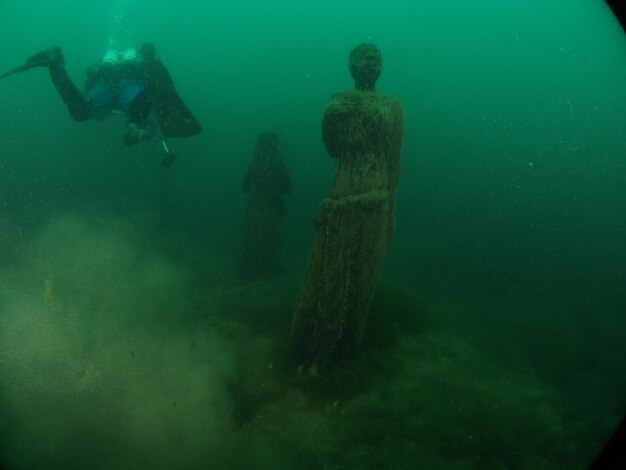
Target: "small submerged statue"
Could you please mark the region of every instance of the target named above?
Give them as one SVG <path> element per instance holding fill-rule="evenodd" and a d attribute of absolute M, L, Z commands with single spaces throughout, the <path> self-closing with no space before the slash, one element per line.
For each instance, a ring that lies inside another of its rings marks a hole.
<path fill-rule="evenodd" d="M 322 201 L 315 223 L 315 237 L 299 303 L 294 314 L 291 336 L 291 347 L 296 357 L 299 370 L 316 372 L 329 369 L 339 360 L 353 352 L 362 340 L 377 276 L 395 230 L 395 210 L 403 129 L 403 113 L 401 104 L 396 98 L 375 92 L 375 84 L 382 70 L 382 56 L 377 47 L 371 44 L 361 44 L 351 51 L 349 61 L 351 74 L 355 81 L 355 90 L 335 94 L 325 111 L 322 126 L 324 144 L 329 154 L 336 159 L 335 171 L 329 196 Z"/>
<path fill-rule="evenodd" d="M 278 138 L 274 133 L 261 133 L 258 138 L 252 161 L 249 166 L 244 180 L 243 189 L 248 195 L 248 206 L 244 221 L 243 246 L 240 274 L 245 280 L 252 280 L 276 274 L 281 269 L 280 254 L 280 244 L 279 219 L 285 216 L 286 210 L 283 200 L 283 196 L 291 193 L 291 181 L 286 167 L 280 156 Z"/>

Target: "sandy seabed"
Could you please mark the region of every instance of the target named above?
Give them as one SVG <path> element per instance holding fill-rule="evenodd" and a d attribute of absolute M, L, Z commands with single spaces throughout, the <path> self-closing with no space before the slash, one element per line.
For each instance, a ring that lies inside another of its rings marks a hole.
<path fill-rule="evenodd" d="M 494 332 L 485 331 L 470 320 L 484 306 L 422 295 L 394 280 L 382 278 L 373 303 L 368 337 L 360 355 L 325 376 L 297 375 L 285 347 L 302 276 L 296 273 L 252 283 L 241 283 L 235 275 L 236 261 L 207 253 L 201 257 L 201 270 L 169 255 L 180 241 L 173 237 L 147 242 L 129 221 L 105 217 L 97 220 L 69 213 L 50 220 L 44 229 L 21 247 L 22 254 L 1 268 L 0 275 L 0 460 L 3 468 L 411 468 L 584 468 L 620 416 L 585 410 L 569 395 L 549 367 L 537 367 L 538 361 Z M 589 379 L 602 388 L 608 368 Z"/>

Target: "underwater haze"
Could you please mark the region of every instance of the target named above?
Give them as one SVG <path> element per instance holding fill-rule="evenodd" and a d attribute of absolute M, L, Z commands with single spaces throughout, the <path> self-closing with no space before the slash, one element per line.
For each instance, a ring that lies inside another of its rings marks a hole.
<path fill-rule="evenodd" d="M 0 4 L 0 72 L 14 68 L 41 49 L 60 45 L 70 77 L 82 87 L 87 67 L 101 60 L 112 38 L 154 43 L 184 100 L 204 128 L 200 135 L 167 141 L 179 156 L 169 168 L 162 167 L 163 149 L 158 139 L 124 147 L 125 119 L 118 115 L 82 123 L 73 121 L 43 67 L 0 79 L 0 468 L 143 468 L 306 469 L 389 468 L 586 469 L 626 413 L 626 33 L 602 0 L 451 1 L 419 0 L 290 2 L 283 0 L 225 2 L 145 0 L 3 0 Z M 330 186 L 334 165 L 321 140 L 321 118 L 333 93 L 354 87 L 348 69 L 349 50 L 363 42 L 375 43 L 383 54 L 384 68 L 376 90 L 395 96 L 403 103 L 405 126 L 398 197 L 396 237 L 379 276 L 362 351 L 325 375 L 300 376 L 290 363 L 289 334 L 313 238 L 313 219 Z M 283 271 L 278 276 L 243 282 L 238 273 L 246 198 L 241 186 L 260 132 L 276 132 L 293 187 L 281 225 Z"/>

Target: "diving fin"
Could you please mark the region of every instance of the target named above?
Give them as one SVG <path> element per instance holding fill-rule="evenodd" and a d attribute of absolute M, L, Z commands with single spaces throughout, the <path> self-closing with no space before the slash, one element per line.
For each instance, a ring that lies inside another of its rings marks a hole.
<path fill-rule="evenodd" d="M 155 113 L 157 121 L 164 137 L 187 137 L 202 133 L 202 127 L 185 104 L 175 89 L 174 83 L 167 69 L 159 59 L 153 59 L 145 62 L 145 79 L 148 92 L 155 101 Z"/>
<path fill-rule="evenodd" d="M 44 66 L 48 66 L 52 64 L 56 64 L 63 65 L 64 61 L 62 52 L 60 47 L 53 47 L 40 52 L 28 58 L 26 63 L 8 71 L 0 75 L 0 79 L 37 67 Z"/>
<path fill-rule="evenodd" d="M 2 79 L 21 72 L 28 70 L 34 67 L 27 64 L 25 64 L 10 70 L 2 74 L 0 74 L 0 79 Z"/>

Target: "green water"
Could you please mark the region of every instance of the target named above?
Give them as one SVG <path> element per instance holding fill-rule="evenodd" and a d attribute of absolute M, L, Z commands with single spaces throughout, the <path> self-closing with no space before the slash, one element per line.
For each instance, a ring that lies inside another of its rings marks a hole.
<path fill-rule="evenodd" d="M 201 136 L 170 141 L 180 158 L 164 171 L 158 141 L 127 148 L 120 144 L 126 121 L 120 116 L 80 124 L 72 121 L 43 69 L 0 80 L 0 468 L 494 468 L 585 468 L 626 411 L 626 36 L 602 1 L 566 0 L 512 2 L 412 1 L 225 2 L 128 0 L 127 19 L 138 41 L 154 41 L 182 96 L 204 127 Z M 406 114 L 397 219 L 398 231 L 378 283 L 365 347 L 360 355 L 325 377 L 302 377 L 290 368 L 286 341 L 313 234 L 312 224 L 319 202 L 328 192 L 333 165 L 321 141 L 320 117 L 333 92 L 352 87 L 346 60 L 350 49 L 364 40 L 380 46 L 385 66 L 377 89 L 400 98 Z M 0 70 L 11 69 L 42 48 L 61 45 L 70 77 L 82 84 L 84 69 L 102 57 L 112 28 L 112 12 L 121 2 L 31 1 L 4 0 L 0 5 Z M 236 273 L 246 199 L 240 189 L 259 132 L 276 131 L 294 187 L 282 227 L 284 274 L 272 279 L 242 284 Z"/>

